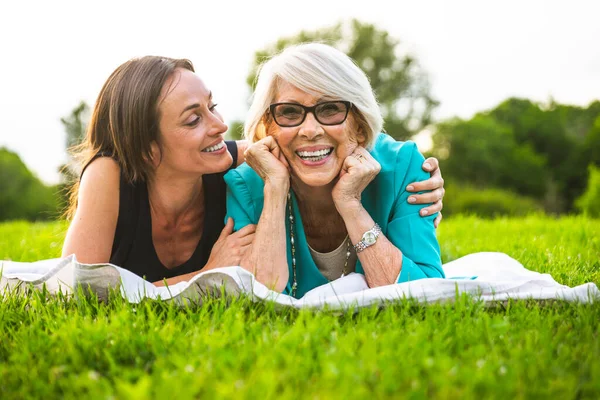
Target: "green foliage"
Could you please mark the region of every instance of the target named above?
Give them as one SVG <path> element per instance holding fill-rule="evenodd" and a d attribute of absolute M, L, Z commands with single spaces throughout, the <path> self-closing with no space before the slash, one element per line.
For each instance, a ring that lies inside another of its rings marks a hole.
<path fill-rule="evenodd" d="M 61 118 L 61 122 L 65 128 L 66 138 L 66 149 L 68 150 L 82 143 L 85 137 L 89 115 L 89 106 L 83 101 L 81 101 L 78 106 L 75 107 L 68 116 Z M 78 179 L 75 168 L 69 163 L 60 167 L 60 172 L 62 176 L 62 181 L 67 185 L 71 184 L 74 180 Z M 63 201 L 67 201 L 66 197 Z"/>
<path fill-rule="evenodd" d="M 474 215 L 485 218 L 492 218 L 502 216 L 523 216 L 535 213 L 543 213 L 543 208 L 540 202 L 534 199 L 521 196 L 506 190 L 491 188 L 479 188 L 469 185 L 461 185 L 449 183 L 446 179 L 443 215 L 450 216 L 460 214 Z"/>
<path fill-rule="evenodd" d="M 244 121 L 234 120 L 228 124 L 229 128 L 227 132 L 226 133 L 226 138 L 229 140 L 242 140 L 244 135 L 243 136 L 244 130 Z"/>
<path fill-rule="evenodd" d="M 600 114 L 599 114 L 593 125 L 586 136 L 583 148 L 583 151 L 585 155 L 584 158 L 591 163 L 597 166 L 600 166 Z"/>
<path fill-rule="evenodd" d="M 544 159 L 537 154 L 527 146 L 520 146 L 516 143 L 512 129 L 505 125 L 500 124 L 490 117 L 482 115 L 477 115 L 469 121 L 454 119 L 438 124 L 433 139 L 433 149 L 432 154 L 439 159 L 444 176 L 452 181 L 469 183 L 477 187 L 502 187 L 529 196 L 542 197 L 545 192 L 547 176 L 544 166 Z"/>
<path fill-rule="evenodd" d="M 480 187 L 498 187 L 542 200 L 546 212 L 561 213 L 573 209 L 575 199 L 584 192 L 587 178 L 587 164 L 596 162 L 600 166 L 600 102 L 593 102 L 586 108 L 559 104 L 552 102 L 546 106 L 534 103 L 526 99 L 510 98 L 489 111 L 477 114 L 471 120 L 465 121 L 456 119 L 440 123 L 434 136 L 434 154 L 444 160 L 442 167 L 445 176 L 455 181 L 464 182 Z"/>
<path fill-rule="evenodd" d="M 254 61 L 247 79 L 250 89 L 254 90 L 257 73 L 260 64 L 290 45 L 308 42 L 324 42 L 345 52 L 360 66 L 367 75 L 376 94 L 381 107 L 385 123 L 384 128 L 389 134 L 398 139 L 405 140 L 409 138 L 431 122 L 431 112 L 439 103 L 430 95 L 430 85 L 424 72 L 414 57 L 407 55 L 401 55 L 400 41 L 390 36 L 387 31 L 378 29 L 373 24 L 363 23 L 356 19 L 346 23 L 341 23 L 315 31 L 302 31 L 293 37 L 281 38 L 275 43 L 255 53 Z"/>
<path fill-rule="evenodd" d="M 550 168 L 556 168 L 572 150 L 574 142 L 567 137 L 565 129 L 558 113 L 544 111 L 537 104 L 525 99 L 510 98 L 487 113 L 497 121 L 502 124 L 512 128 L 516 142 L 520 144 L 528 144 L 538 153 L 545 157 Z"/>
<path fill-rule="evenodd" d="M 57 216 L 59 205 L 57 194 L 57 187 L 47 187 L 36 177 L 31 173 L 16 153 L 12 152 L 5 148 L 0 148 L 0 221 L 18 219 L 36 220 L 53 218 Z"/>
<path fill-rule="evenodd" d="M 552 101 L 549 107 L 549 111 L 559 114 L 561 122 L 568 136 L 569 136 L 579 142 L 583 141 L 594 124 L 594 122 L 600 115 L 600 101 L 596 100 L 588 105 L 588 107 L 581 107 L 577 106 L 560 104 Z"/>
<path fill-rule="evenodd" d="M 65 128 L 66 134 L 66 147 L 69 148 L 80 144 L 84 140 L 87 127 L 87 122 L 89 111 L 89 106 L 82 100 L 71 112 L 69 116 L 61 118 L 61 122 Z"/>
<path fill-rule="evenodd" d="M 455 304 L 434 304 L 424 307 L 405 301 L 381 310 L 374 308 L 344 315 L 328 312 L 277 310 L 269 305 L 252 304 L 246 299 L 214 299 L 199 307 L 179 308 L 163 303 L 147 301 L 135 306 L 116 298 L 104 305 L 92 298 L 76 300 L 32 294 L 24 297 L 8 296 L 0 299 L 0 398 L 282 398 L 598 398 L 600 394 L 599 303 L 589 305 L 512 301 L 490 308 L 469 298 L 457 297 Z M 591 282 L 600 283 L 600 223 L 582 216 L 556 219 L 539 217 L 484 220 L 472 217 L 447 218 L 437 230 L 445 262 L 476 251 L 500 251 L 508 253 L 530 269 L 550 274 L 560 282 L 570 286 Z M 66 227 L 63 222 L 54 224 L 0 224 L 0 259 L 31 261 L 60 255 L 60 235 Z M 35 251 L 23 253 L 18 247 Z"/>
<path fill-rule="evenodd" d="M 584 194 L 576 200 L 576 205 L 578 209 L 587 215 L 594 217 L 600 217 L 600 168 L 590 165 L 589 168 L 589 178 L 587 188 Z"/>

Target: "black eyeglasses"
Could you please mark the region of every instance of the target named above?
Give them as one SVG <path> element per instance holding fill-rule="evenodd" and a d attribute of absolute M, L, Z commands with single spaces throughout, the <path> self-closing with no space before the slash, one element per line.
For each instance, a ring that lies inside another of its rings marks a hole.
<path fill-rule="evenodd" d="M 346 119 L 352 103 L 348 101 L 327 101 L 316 104 L 310 108 L 303 105 L 295 103 L 279 103 L 271 104 L 269 110 L 278 126 L 285 127 L 293 127 L 301 125 L 309 112 L 313 114 L 318 122 L 323 125 L 338 125 L 343 123 Z"/>

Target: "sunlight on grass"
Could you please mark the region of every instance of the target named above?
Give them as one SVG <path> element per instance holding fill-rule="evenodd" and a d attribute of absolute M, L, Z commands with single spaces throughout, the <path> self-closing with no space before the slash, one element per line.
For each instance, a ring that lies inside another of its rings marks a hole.
<path fill-rule="evenodd" d="M 133 306 L 117 297 L 105 304 L 83 295 L 75 299 L 47 298 L 39 292 L 23 296 L 0 297 L 0 398 L 199 398 L 405 398 L 505 398 L 524 397 L 547 398 L 597 398 L 600 394 L 600 304 L 588 305 L 523 301 L 488 307 L 464 296 L 457 298 L 455 304 L 418 306 L 406 300 L 384 309 L 371 308 L 343 315 L 331 312 L 277 310 L 270 304 L 255 304 L 246 299 L 212 299 L 200 307 L 181 308 L 151 300 Z M 509 254 L 531 269 L 552 274 L 559 282 L 574 286 L 589 281 L 600 283 L 600 222 L 577 217 L 557 219 L 535 217 L 487 221 L 468 217 L 457 217 L 443 222 L 439 236 L 445 262 L 476 251 L 501 251 Z M 66 227 L 64 223 L 37 224 L 9 223 L 0 225 L 0 258 L 27 261 L 58 256 Z"/>

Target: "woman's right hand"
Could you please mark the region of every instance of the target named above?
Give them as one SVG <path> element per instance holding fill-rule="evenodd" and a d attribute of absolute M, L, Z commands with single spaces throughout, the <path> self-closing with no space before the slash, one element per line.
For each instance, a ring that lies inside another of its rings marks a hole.
<path fill-rule="evenodd" d="M 259 141 L 250 145 L 245 154 L 246 163 L 262 178 L 265 183 L 270 183 L 278 186 L 288 188 L 290 176 L 289 165 L 277 143 L 272 136 L 268 136 Z"/>
<path fill-rule="evenodd" d="M 203 270 L 204 271 L 216 268 L 231 266 L 239 266 L 242 258 L 250 248 L 255 235 L 256 225 L 250 224 L 244 227 L 237 232 L 233 232 L 234 222 L 232 218 L 229 218 L 219 237 L 213 247 L 208 261 Z"/>

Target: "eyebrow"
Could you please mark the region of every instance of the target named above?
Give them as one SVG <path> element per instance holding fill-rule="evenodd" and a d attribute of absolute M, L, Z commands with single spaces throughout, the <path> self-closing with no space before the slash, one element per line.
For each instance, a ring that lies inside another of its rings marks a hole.
<path fill-rule="evenodd" d="M 186 112 L 192 109 L 199 108 L 200 106 L 200 104 L 199 103 L 195 103 L 185 107 L 183 111 L 181 112 L 180 116 L 184 114 Z M 212 92 L 213 91 L 209 92 L 208 99 L 209 103 L 212 100 L 213 96 Z"/>
<path fill-rule="evenodd" d="M 335 97 L 327 95 L 320 96 L 322 97 L 317 98 L 314 104 L 318 104 L 322 102 L 331 101 L 337 101 Z M 279 102 L 284 103 L 289 103 L 303 105 L 303 103 L 299 102 L 300 101 L 289 99 L 291 100 L 282 100 Z"/>

